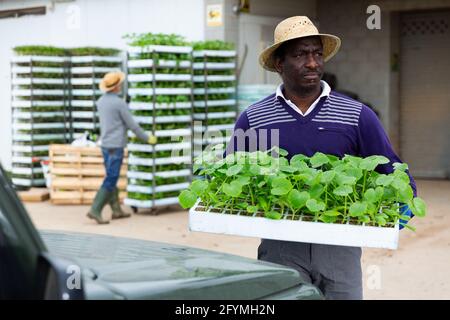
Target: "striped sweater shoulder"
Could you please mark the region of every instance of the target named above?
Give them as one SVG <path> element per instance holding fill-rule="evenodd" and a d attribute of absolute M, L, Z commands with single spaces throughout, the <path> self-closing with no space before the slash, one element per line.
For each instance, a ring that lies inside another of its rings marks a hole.
<path fill-rule="evenodd" d="M 359 120 L 360 115 L 364 105 L 360 102 L 342 94 L 332 91 L 329 96 L 325 101 L 322 107 L 312 120 L 312 121 L 317 122 L 323 122 L 341 124 L 349 125 L 354 126 L 358 126 Z"/>
<path fill-rule="evenodd" d="M 280 123 L 296 121 L 294 117 L 287 112 L 280 102 L 276 97 L 275 93 L 274 93 L 250 106 L 246 109 L 246 113 L 248 120 L 250 128 L 260 128 L 269 125 Z"/>

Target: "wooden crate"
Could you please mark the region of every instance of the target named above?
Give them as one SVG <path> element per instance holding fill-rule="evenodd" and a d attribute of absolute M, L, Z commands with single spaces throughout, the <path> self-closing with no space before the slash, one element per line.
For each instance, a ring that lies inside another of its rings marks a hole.
<path fill-rule="evenodd" d="M 20 199 L 24 202 L 40 202 L 45 201 L 49 199 L 49 193 L 48 189 L 44 188 L 32 188 L 29 190 L 23 191 L 19 191 L 18 194 Z"/>
<path fill-rule="evenodd" d="M 99 147 L 77 147 L 69 145 L 52 144 L 49 148 L 49 169 L 51 177 L 50 196 L 50 200 L 52 204 L 91 204 L 104 179 L 105 173 L 103 162 L 103 156 Z M 118 183 L 118 187 L 120 191 L 119 196 L 122 202 L 126 197 L 127 175 L 127 152 L 125 149 L 124 160 L 121 169 L 121 176 Z"/>

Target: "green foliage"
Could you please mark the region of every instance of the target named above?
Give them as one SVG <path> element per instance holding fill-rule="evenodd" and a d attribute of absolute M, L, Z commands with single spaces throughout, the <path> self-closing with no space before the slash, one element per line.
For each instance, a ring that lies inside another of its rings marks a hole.
<path fill-rule="evenodd" d="M 197 51 L 204 50 L 234 50 L 235 48 L 234 44 L 229 42 L 226 42 L 218 40 L 210 40 L 206 41 L 192 42 L 193 49 Z"/>
<path fill-rule="evenodd" d="M 150 45 L 157 45 L 178 46 L 186 46 L 190 43 L 186 41 L 184 37 L 174 34 L 150 33 L 130 33 L 132 34 L 127 34 L 122 38 L 128 39 L 130 47 L 131 46 L 144 47 Z"/>
<path fill-rule="evenodd" d="M 14 52 L 19 55 L 27 55 L 50 56 L 110 56 L 114 56 L 120 54 L 120 50 L 112 48 L 90 47 L 68 48 L 63 48 L 50 46 L 31 45 L 27 46 L 18 46 L 13 48 Z"/>
<path fill-rule="evenodd" d="M 31 45 L 27 45 L 25 46 L 17 46 L 13 48 L 13 50 L 16 54 L 21 55 L 28 55 L 49 56 L 66 56 L 69 54 L 67 49 L 50 46 Z"/>
<path fill-rule="evenodd" d="M 69 54 L 73 56 L 115 56 L 119 54 L 120 50 L 112 48 L 90 47 L 80 47 L 76 48 L 72 48 L 68 49 Z"/>
<path fill-rule="evenodd" d="M 195 160 L 195 171 L 206 179 L 200 182 L 194 181 L 188 190 L 180 195 L 180 202 L 185 207 L 191 207 L 195 203 L 192 194 L 197 195 L 207 207 L 227 209 L 245 209 L 248 214 L 256 214 L 260 211 L 263 216 L 272 219 L 280 219 L 286 214 L 293 219 L 303 216 L 310 216 L 312 220 L 327 223 L 342 223 L 365 224 L 383 227 L 387 226 L 391 227 L 402 220 L 408 221 L 408 217 L 401 215 L 398 205 L 408 205 L 416 216 L 423 217 L 426 213 L 426 206 L 422 198 L 414 198 L 408 175 L 404 172 L 408 166 L 396 163 L 391 174 L 381 174 L 375 171 L 378 165 L 387 163 L 387 158 L 380 156 L 372 156 L 363 158 L 347 155 L 341 159 L 333 156 L 317 153 L 310 157 L 298 154 L 292 157 L 289 161 L 285 158 L 287 151 L 273 147 L 270 151 L 238 152 L 229 155 L 224 159 L 217 156 L 217 150 L 205 152 Z M 273 157 L 272 152 L 279 156 Z"/>

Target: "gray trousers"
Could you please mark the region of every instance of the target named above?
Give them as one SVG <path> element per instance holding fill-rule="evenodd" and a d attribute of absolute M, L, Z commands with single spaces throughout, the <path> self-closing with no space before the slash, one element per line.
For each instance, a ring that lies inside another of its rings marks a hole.
<path fill-rule="evenodd" d="M 363 297 L 362 280 L 361 257 L 361 248 L 354 247 L 314 244 L 263 239 L 258 249 L 258 259 L 291 267 L 299 272 L 301 277 L 308 283 L 312 284 L 319 288 L 327 299 L 350 300 L 361 300 Z"/>

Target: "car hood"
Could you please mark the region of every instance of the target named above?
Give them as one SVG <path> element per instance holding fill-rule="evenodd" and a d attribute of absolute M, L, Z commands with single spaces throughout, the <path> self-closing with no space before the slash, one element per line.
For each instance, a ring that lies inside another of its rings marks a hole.
<path fill-rule="evenodd" d="M 304 282 L 297 272 L 290 268 L 270 263 L 227 254 L 164 243 L 92 234 L 41 231 L 41 235 L 51 254 L 68 259 L 79 265 L 83 271 L 86 295 L 88 298 L 151 299 L 259 299 L 293 287 L 300 287 Z"/>

